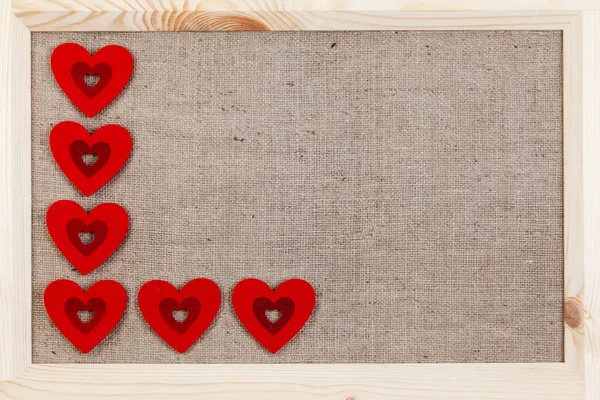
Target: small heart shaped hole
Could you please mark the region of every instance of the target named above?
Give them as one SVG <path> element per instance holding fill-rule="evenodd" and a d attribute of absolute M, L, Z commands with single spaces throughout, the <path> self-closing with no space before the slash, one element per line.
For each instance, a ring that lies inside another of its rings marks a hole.
<path fill-rule="evenodd" d="M 173 310 L 173 317 L 178 323 L 182 323 L 186 320 L 188 315 L 188 311 L 185 309 L 181 309 L 183 310 Z"/>
<path fill-rule="evenodd" d="M 274 324 L 275 323 L 280 319 L 282 314 L 280 310 L 276 309 L 267 309 L 265 312 L 265 314 L 267 318 L 270 322 Z"/>
<path fill-rule="evenodd" d="M 89 167 L 90 167 L 95 164 L 98 158 L 98 154 L 94 153 L 83 153 L 82 156 L 82 161 Z"/>
<path fill-rule="evenodd" d="M 80 232 L 79 235 L 80 242 L 87 246 L 88 245 L 94 240 L 94 233 L 92 232 Z"/>
<path fill-rule="evenodd" d="M 92 88 L 97 85 L 100 79 L 100 75 L 95 75 L 88 74 L 84 75 L 84 80 L 86 84 L 89 88 Z"/>
<path fill-rule="evenodd" d="M 93 317 L 93 311 L 89 310 L 79 310 L 77 313 L 79 319 L 85 324 L 89 322 Z"/>

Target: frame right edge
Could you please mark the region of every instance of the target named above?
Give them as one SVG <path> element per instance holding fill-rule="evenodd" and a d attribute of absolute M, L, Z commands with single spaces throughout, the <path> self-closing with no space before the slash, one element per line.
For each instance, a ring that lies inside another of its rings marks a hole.
<path fill-rule="evenodd" d="M 584 377 L 586 400 L 600 400 L 600 10 L 582 11 L 581 24 L 581 82 L 582 158 L 582 172 L 583 242 L 583 267 L 582 288 L 577 297 L 582 307 L 576 320 L 570 320 L 569 312 L 573 311 L 565 307 L 565 319 L 579 341 L 581 359 L 578 366 Z M 570 361 L 565 357 L 566 363 Z"/>
<path fill-rule="evenodd" d="M 565 363 L 578 375 L 585 379 L 585 400 L 600 400 L 600 10 L 587 10 L 581 12 L 564 31 L 564 144 L 565 286 L 564 318 L 565 322 Z"/>

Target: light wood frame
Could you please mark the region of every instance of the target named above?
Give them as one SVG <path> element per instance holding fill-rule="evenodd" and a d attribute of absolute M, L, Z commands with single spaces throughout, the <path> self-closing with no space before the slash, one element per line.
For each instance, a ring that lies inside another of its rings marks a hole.
<path fill-rule="evenodd" d="M 600 0 L 363 0 L 105 0 L 12 0 L 0 0 L 0 399 L 267 399 L 409 400 L 478 399 L 600 400 Z M 233 29 L 309 30 L 446 29 L 558 29 L 564 31 L 564 140 L 565 362 L 536 364 L 407 364 L 366 365 L 362 364 L 306 365 L 47 365 L 31 364 L 31 54 L 30 31 L 161 31 Z"/>

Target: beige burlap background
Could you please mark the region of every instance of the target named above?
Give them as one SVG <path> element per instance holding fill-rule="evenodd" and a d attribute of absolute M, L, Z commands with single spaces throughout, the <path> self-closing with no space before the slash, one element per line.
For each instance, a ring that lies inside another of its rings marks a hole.
<path fill-rule="evenodd" d="M 33 33 L 33 362 L 38 363 L 90 362 L 103 363 L 557 362 L 562 360 L 563 226 L 562 187 L 562 37 L 560 32 L 389 32 L 185 33 Z M 316 311 L 301 333 L 276 356 L 265 351 L 245 332 L 232 311 L 229 298 L 235 282 L 253 276 L 274 285 L 296 276 L 312 282 L 319 296 Z M 148 328 L 137 307 L 137 289 L 149 279 L 166 279 L 178 286 L 195 277 L 209 277 L 220 285 L 225 299 L 214 325 L 186 355 L 177 354 Z M 132 219 L 129 235 L 114 257 L 86 278 L 75 272 L 51 242 L 45 226 L 45 210 L 58 199 L 72 199 L 89 208 L 106 201 L 124 205 Z M 69 278 L 86 287 L 100 279 L 115 279 L 126 287 L 130 300 L 123 320 L 113 333 L 89 355 L 80 354 L 51 324 L 42 303 L 44 287 L 57 278 Z M 48 60 L 54 47 L 71 40 L 93 50 L 113 42 L 129 48 L 135 59 L 135 73 L 128 87 L 101 115 L 88 119 L 70 103 L 53 79 Z M 128 127 L 134 139 L 133 155 L 123 171 L 99 192 L 86 199 L 68 181 L 53 161 L 47 138 L 54 123 L 74 119 L 91 130 L 113 122 Z"/>

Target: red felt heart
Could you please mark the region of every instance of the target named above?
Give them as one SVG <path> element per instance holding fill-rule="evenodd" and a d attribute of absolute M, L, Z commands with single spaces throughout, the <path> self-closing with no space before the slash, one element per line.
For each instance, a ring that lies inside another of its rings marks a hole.
<path fill-rule="evenodd" d="M 127 84 L 131 77 L 134 65 L 133 58 L 126 48 L 116 45 L 109 45 L 98 50 L 93 56 L 83 47 L 75 43 L 65 43 L 58 46 L 53 52 L 51 59 L 51 67 L 56 81 L 73 103 L 88 117 L 93 117 L 115 99 Z M 99 80 L 95 85 L 90 87 L 85 81 L 85 75 L 99 76 Z"/>
<path fill-rule="evenodd" d="M 185 284 L 180 291 L 168 282 L 161 280 L 149 281 L 142 286 L 138 294 L 138 305 L 143 316 L 152 329 L 168 344 L 180 353 L 187 351 L 203 334 L 217 315 L 221 301 L 221 294 L 219 288 L 212 280 L 201 278 L 192 280 Z M 176 321 L 172 313 L 176 310 L 187 310 L 187 317 L 181 322 Z"/>
<path fill-rule="evenodd" d="M 67 177 L 84 195 L 88 196 L 94 193 L 112 179 L 128 160 L 132 147 L 132 140 L 128 130 L 118 125 L 107 125 L 100 128 L 91 135 L 84 127 L 77 123 L 69 121 L 58 123 L 51 131 L 49 140 L 52 153 L 58 165 Z M 97 158 L 93 164 L 87 165 L 83 159 L 84 154 L 95 154 Z"/>
<path fill-rule="evenodd" d="M 300 279 L 291 279 L 284 282 L 274 291 L 264 282 L 256 279 L 247 279 L 238 283 L 232 292 L 232 303 L 235 311 L 240 321 L 252 336 L 271 353 L 275 354 L 291 340 L 302 328 L 312 313 L 316 301 L 316 297 L 313 287 L 307 282 Z M 280 318 L 276 321 L 270 321 L 266 314 L 267 310 L 276 310 L 280 312 Z"/>
<path fill-rule="evenodd" d="M 44 293 L 44 304 L 49 317 L 62 334 L 76 347 L 83 353 L 87 353 L 97 346 L 114 328 L 120 320 L 124 313 L 127 301 L 127 295 L 125 289 L 117 282 L 110 280 L 103 280 L 96 283 L 85 292 L 76 282 L 62 279 L 52 282 L 46 289 Z M 79 311 L 92 311 L 94 316 L 85 324 L 78 316 Z"/>
<path fill-rule="evenodd" d="M 90 273 L 104 262 L 113 254 L 123 241 L 128 231 L 129 221 L 127 212 L 119 205 L 112 203 L 104 203 L 94 208 L 89 214 L 75 202 L 67 200 L 60 200 L 51 205 L 46 214 L 46 222 L 49 233 L 57 247 L 69 262 L 83 275 Z M 88 244 L 84 244 L 79 236 L 81 232 L 94 234 L 93 240 Z"/>

